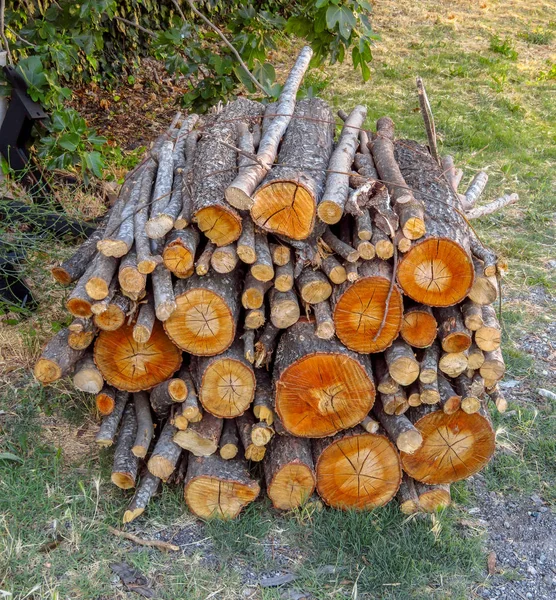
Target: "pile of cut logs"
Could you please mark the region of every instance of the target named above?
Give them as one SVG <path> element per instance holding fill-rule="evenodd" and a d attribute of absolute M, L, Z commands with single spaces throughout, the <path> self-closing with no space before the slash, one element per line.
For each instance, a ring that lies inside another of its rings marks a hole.
<path fill-rule="evenodd" d="M 480 471 L 494 453 L 494 434 L 487 411 L 487 394 L 501 411 L 506 404 L 497 384 L 504 374 L 500 328 L 494 307 L 503 263 L 479 241 L 468 221 L 516 200 L 513 195 L 479 208 L 474 205 L 486 183 L 485 173 L 478 173 L 464 195 L 457 191 L 462 174 L 448 157 L 440 161 L 428 126 L 429 146 L 395 138 L 392 119 L 380 117 L 374 133 L 365 129 L 366 108 L 358 105 L 348 114 L 338 112 L 344 126 L 335 137 L 336 120 L 329 104 L 317 98 L 295 101 L 312 53 L 308 48 L 302 50 L 276 104 L 266 105 L 240 97 L 207 117 L 179 117 L 128 176 L 104 222 L 73 256 L 51 271 L 63 285 L 76 284 L 65 303 L 74 320 L 47 344 L 35 367 L 35 377 L 45 385 L 71 374 L 76 388 L 94 394 L 102 421 L 96 440 L 101 447 L 115 446 L 112 482 L 123 489 L 136 488 L 123 522 L 139 516 L 162 483 L 182 483 L 186 505 L 198 517 L 232 519 L 260 494 L 262 484 L 275 509 L 289 510 L 320 498 L 330 507 L 368 509 L 386 504 L 397 495 L 403 512 L 431 511 L 450 504 L 450 484 Z"/>

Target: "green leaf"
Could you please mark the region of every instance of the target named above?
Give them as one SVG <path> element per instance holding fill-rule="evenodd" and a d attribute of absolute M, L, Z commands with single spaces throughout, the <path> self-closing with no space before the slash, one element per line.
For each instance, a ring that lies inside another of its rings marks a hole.
<path fill-rule="evenodd" d="M 18 68 L 28 85 L 38 89 L 42 88 L 47 83 L 47 79 L 43 69 L 43 65 L 39 56 L 32 56 L 30 57 L 19 61 Z"/>
<path fill-rule="evenodd" d="M 80 139 L 79 135 L 75 133 L 64 133 L 58 141 L 59 146 L 71 152 L 75 151 L 79 145 Z"/>
<path fill-rule="evenodd" d="M 315 8 L 319 9 L 329 4 L 329 0 L 317 0 L 315 4 Z"/>
<path fill-rule="evenodd" d="M 352 11 L 347 6 L 329 6 L 326 13 L 326 17 L 327 25 L 330 30 L 334 30 L 337 24 L 340 35 L 345 39 L 350 37 L 352 30 L 356 25 L 356 20 Z"/>
<path fill-rule="evenodd" d="M 0 460 L 8 460 L 16 462 L 23 464 L 24 460 L 12 453 L 8 452 L 2 452 L 4 453 L 0 453 Z"/>
<path fill-rule="evenodd" d="M 105 137 L 99 135 L 95 132 L 94 132 L 87 137 L 87 141 L 93 145 L 93 146 L 98 147 L 102 146 L 107 143 L 105 142 L 107 141 Z"/>
<path fill-rule="evenodd" d="M 84 160 L 86 168 L 92 172 L 97 178 L 101 178 L 104 167 L 104 161 L 101 154 L 96 151 L 95 151 L 84 154 Z"/>

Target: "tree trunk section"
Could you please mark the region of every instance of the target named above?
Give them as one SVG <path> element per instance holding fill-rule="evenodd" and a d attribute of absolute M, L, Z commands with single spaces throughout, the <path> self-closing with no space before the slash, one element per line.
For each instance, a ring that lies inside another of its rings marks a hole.
<path fill-rule="evenodd" d="M 117 430 L 128 401 L 129 393 L 121 391 L 116 391 L 115 402 L 113 410 L 103 418 L 102 422 L 96 437 L 97 444 L 102 447 L 108 447 L 113 445 Z"/>
<path fill-rule="evenodd" d="M 173 439 L 175 443 L 184 449 L 189 451 L 196 456 L 208 456 L 213 454 L 218 450 L 218 446 L 223 426 L 223 419 L 216 417 L 209 413 L 205 413 L 201 421 L 195 423 L 191 423 L 186 430 L 176 432 Z"/>
<path fill-rule="evenodd" d="M 451 307 L 437 308 L 435 311 L 435 315 L 439 324 L 438 331 L 438 335 L 442 348 L 446 352 L 464 352 L 470 347 L 472 340 L 472 336 L 470 331 L 465 326 L 462 315 L 458 306 L 449 306 Z"/>
<path fill-rule="evenodd" d="M 483 306 L 482 311 L 483 325 L 475 332 L 474 337 L 475 344 L 482 350 L 486 352 L 490 352 L 498 349 L 501 345 L 501 329 L 494 308 L 491 306 Z"/>
<path fill-rule="evenodd" d="M 239 451 L 239 439 L 235 420 L 231 419 L 226 419 L 224 422 L 223 428 L 219 443 L 219 451 L 220 457 L 226 460 L 230 460 L 235 458 Z"/>
<path fill-rule="evenodd" d="M 132 452 L 132 447 L 136 437 L 137 427 L 137 422 L 134 407 L 132 403 L 128 403 L 123 413 L 122 422 L 118 435 L 118 440 L 115 449 L 111 480 L 114 484 L 122 489 L 129 489 L 135 487 L 138 468 L 138 458 Z"/>
<path fill-rule="evenodd" d="M 418 362 L 411 347 L 402 340 L 398 339 L 385 351 L 384 355 L 391 376 L 398 384 L 406 386 L 417 380 L 420 371 L 420 367 Z"/>
<path fill-rule="evenodd" d="M 172 440 L 178 431 L 175 428 L 168 419 L 163 427 L 147 465 L 150 473 L 165 482 L 174 471 L 179 459 L 182 454 L 182 448 Z"/>
<path fill-rule="evenodd" d="M 76 350 L 70 347 L 68 343 L 68 339 L 70 333 L 68 329 L 63 329 L 56 334 L 44 347 L 41 354 L 34 367 L 34 374 L 36 379 L 44 385 L 52 383 L 69 374 L 77 362 L 84 354 L 85 350 Z"/>
<path fill-rule="evenodd" d="M 134 394 L 134 402 L 137 425 L 137 432 L 134 444 L 131 450 L 133 454 L 139 458 L 144 458 L 148 451 L 154 432 L 153 423 L 151 413 L 151 408 L 148 394 L 144 392 L 139 392 Z"/>
<path fill-rule="evenodd" d="M 75 371 L 73 377 L 73 383 L 76 389 L 88 393 L 98 394 L 104 386 L 104 381 L 100 372 L 94 362 L 92 352 L 88 352 L 75 364 Z"/>
<path fill-rule="evenodd" d="M 405 341 L 411 346 L 417 348 L 425 348 L 430 346 L 436 338 L 437 334 L 437 322 L 430 307 L 420 304 L 414 305 L 410 305 L 404 312 L 400 334 Z"/>

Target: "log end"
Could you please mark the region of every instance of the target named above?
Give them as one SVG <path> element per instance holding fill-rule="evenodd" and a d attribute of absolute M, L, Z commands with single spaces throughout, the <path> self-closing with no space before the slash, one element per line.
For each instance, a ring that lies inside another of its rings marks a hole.
<path fill-rule="evenodd" d="M 250 210 L 253 205 L 253 200 L 249 194 L 239 187 L 231 185 L 226 188 L 225 193 L 225 198 L 228 203 L 233 207 L 239 210 Z"/>
<path fill-rule="evenodd" d="M 436 338 L 437 334 L 437 322 L 433 315 L 425 310 L 412 310 L 404 314 L 400 333 L 403 339 L 411 346 L 417 348 L 425 348 L 430 346 Z"/>
<path fill-rule="evenodd" d="M 34 367 L 34 375 L 37 380 L 44 385 L 50 384 L 58 380 L 62 377 L 62 370 L 56 362 L 45 358 L 39 358 Z"/>
<path fill-rule="evenodd" d="M 185 278 L 192 275 L 194 268 L 194 256 L 190 249 L 178 244 L 166 246 L 163 252 L 163 262 L 168 269 L 178 277 Z"/>
<path fill-rule="evenodd" d="M 200 229 L 210 241 L 219 247 L 230 244 L 235 241 L 240 237 L 242 229 L 242 222 L 240 217 L 233 209 L 227 210 L 223 207 L 216 205 L 200 209 L 195 215 L 194 220 Z"/>
<path fill-rule="evenodd" d="M 444 509 L 451 505 L 451 498 L 449 486 L 445 487 L 436 487 L 422 492 L 419 496 L 419 505 L 423 511 L 431 513 Z"/>
<path fill-rule="evenodd" d="M 330 200 L 323 200 L 319 204 L 317 212 L 319 219 L 323 222 L 327 224 L 331 225 L 335 224 L 339 222 L 343 215 L 343 211 L 342 207 L 335 202 Z"/>
<path fill-rule="evenodd" d="M 111 481 L 118 487 L 122 489 L 130 489 L 135 487 L 135 478 L 132 473 L 118 472 L 113 472 L 111 475 Z"/>
<path fill-rule="evenodd" d="M 260 263 L 256 263 L 251 266 L 250 272 L 257 281 L 267 282 L 271 281 L 274 277 L 274 269 L 271 265 L 267 265 Z"/>
<path fill-rule="evenodd" d="M 292 462 L 283 466 L 274 476 L 272 480 L 267 487 L 267 493 L 272 503 L 274 508 L 281 510 L 291 510 L 305 504 L 312 495 L 315 489 L 316 481 L 314 473 L 306 464 L 299 462 Z"/>
<path fill-rule="evenodd" d="M 103 389 L 104 381 L 100 372 L 95 368 L 85 368 L 76 372 L 73 378 L 73 383 L 76 389 L 88 393 L 98 394 Z"/>
<path fill-rule="evenodd" d="M 147 464 L 147 468 L 152 475 L 159 478 L 163 481 L 166 481 L 174 471 L 175 467 L 175 463 L 167 458 L 160 454 L 152 455 Z M 133 452 L 136 456 L 140 456 L 135 453 L 135 446 Z M 142 458 L 144 458 L 143 454 Z"/>
<path fill-rule="evenodd" d="M 145 509 L 141 507 L 138 507 L 134 509 L 129 509 L 124 512 L 123 519 L 122 518 L 124 525 L 133 521 L 143 513 Z"/>
<path fill-rule="evenodd" d="M 86 299 L 80 298 L 72 298 L 70 297 L 66 303 L 66 308 L 70 314 L 76 317 L 88 318 L 92 317 L 93 313 L 91 309 L 92 303 Z"/>
<path fill-rule="evenodd" d="M 256 383 L 253 370 L 241 361 L 236 359 L 219 357 L 208 366 L 203 374 L 202 381 L 199 392 L 199 398 L 204 408 L 214 416 L 222 418 L 232 418 L 242 415 L 252 402 L 254 397 Z"/>
<path fill-rule="evenodd" d="M 113 239 L 104 239 L 97 242 L 97 250 L 102 254 L 107 257 L 111 257 L 120 258 L 124 256 L 129 252 L 130 248 L 127 243 L 121 240 Z"/>
<path fill-rule="evenodd" d="M 234 459 L 237 455 L 239 450 L 237 445 L 233 443 L 228 443 L 223 445 L 222 445 L 219 451 L 221 457 L 225 460 L 230 460 Z"/>
<path fill-rule="evenodd" d="M 73 280 L 70 274 L 61 266 L 58 266 L 51 269 L 51 273 L 55 280 L 59 283 L 63 285 L 67 285 L 71 284 Z"/>
<path fill-rule="evenodd" d="M 410 240 L 415 240 L 419 239 L 425 235 L 426 231 L 425 223 L 423 218 L 417 217 L 412 217 L 405 222 L 403 226 L 402 231 L 405 237 Z"/>
<path fill-rule="evenodd" d="M 174 223 L 173 218 L 168 215 L 162 214 L 150 219 L 149 219 L 145 225 L 145 231 L 148 237 L 152 239 L 161 239 L 172 230 Z"/>

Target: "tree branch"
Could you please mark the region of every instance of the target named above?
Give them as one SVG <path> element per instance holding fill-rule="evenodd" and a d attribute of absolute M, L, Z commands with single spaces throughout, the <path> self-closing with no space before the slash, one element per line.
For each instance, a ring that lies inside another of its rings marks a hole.
<path fill-rule="evenodd" d="M 5 11 L 5 0 L 0 0 L 0 35 L 2 40 L 2 44 L 7 54 L 8 63 L 13 64 L 10 50 L 9 45 L 7 38 L 5 34 L 5 17 L 4 19 Z"/>
<path fill-rule="evenodd" d="M 421 77 L 417 77 L 416 83 L 421 111 L 425 126 L 431 155 L 439 165 L 441 164 L 438 152 L 435 126 L 434 119 L 430 105 L 423 82 Z"/>
<path fill-rule="evenodd" d="M 114 19 L 121 22 L 134 27 L 152 37 L 155 38 L 157 37 L 157 34 L 153 31 L 144 27 L 125 18 L 118 16 L 114 16 Z"/>
<path fill-rule="evenodd" d="M 498 199 L 480 207 L 473 208 L 465 213 L 466 219 L 475 219 L 493 213 L 506 206 L 514 203 L 519 200 L 519 195 L 514 193 L 509 195 L 505 195 Z"/>

